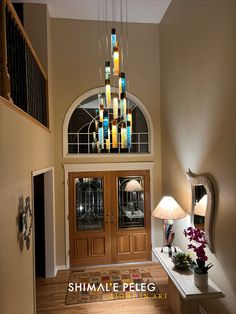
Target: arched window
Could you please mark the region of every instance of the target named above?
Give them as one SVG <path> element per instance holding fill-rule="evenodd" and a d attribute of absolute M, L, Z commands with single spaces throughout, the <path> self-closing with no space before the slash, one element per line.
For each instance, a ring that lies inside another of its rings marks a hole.
<path fill-rule="evenodd" d="M 136 154 L 149 154 L 151 151 L 151 128 L 149 115 L 144 106 L 139 99 L 130 93 L 127 92 L 127 100 L 128 106 L 132 114 L 132 119 L 131 148 L 121 148 L 121 144 L 115 149 L 112 148 L 112 144 L 106 147 L 106 141 L 103 147 L 99 146 L 98 135 L 99 131 L 98 127 L 99 119 L 98 94 L 101 94 L 101 88 L 96 88 L 87 92 L 78 98 L 70 107 L 65 117 L 63 129 L 63 149 L 64 157 L 74 156 L 80 154 L 96 154 L 100 153 L 109 154 L 127 154 L 131 153 Z M 117 124 L 117 132 L 118 144 L 121 143 L 121 135 L 122 121 L 118 117 Z M 113 113 L 112 109 L 107 108 L 107 112 L 111 123 Z M 112 143 L 112 126 L 110 125 L 109 141 Z M 112 92 L 116 92 L 116 88 L 112 88 Z M 104 90 L 103 89 L 102 95 L 103 97 Z"/>

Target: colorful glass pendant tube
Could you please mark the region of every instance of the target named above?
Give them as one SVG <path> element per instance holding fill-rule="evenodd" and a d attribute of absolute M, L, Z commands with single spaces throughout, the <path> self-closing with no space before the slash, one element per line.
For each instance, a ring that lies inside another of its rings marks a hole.
<path fill-rule="evenodd" d="M 126 116 L 127 108 L 126 97 L 125 93 L 121 93 L 120 108 L 120 115 L 123 120 L 126 120 L 127 117 Z"/>
<path fill-rule="evenodd" d="M 111 91 L 110 80 L 106 79 L 108 80 L 105 80 L 105 84 L 106 96 L 106 106 L 109 107 L 111 106 Z"/>
<path fill-rule="evenodd" d="M 116 94 L 114 94 L 113 101 L 113 119 L 118 119 L 118 95 Z"/>
<path fill-rule="evenodd" d="M 113 74 L 116 75 L 114 76 L 119 75 L 119 50 L 117 45 L 115 48 L 114 46 L 113 60 L 113 64 L 114 68 L 113 69 Z"/>
<path fill-rule="evenodd" d="M 114 120 L 112 122 L 112 148 L 118 148 L 118 141 L 117 126 L 117 122 L 118 121 Z"/>
<path fill-rule="evenodd" d="M 100 104 L 99 114 L 100 120 L 100 122 L 103 122 L 103 117 L 104 109 L 104 105 L 102 104 Z"/>
<path fill-rule="evenodd" d="M 130 121 L 127 121 L 127 146 L 130 150 L 131 148 L 131 143 L 132 145 L 131 140 L 131 126 Z"/>
<path fill-rule="evenodd" d="M 114 28 L 112 28 L 111 33 L 111 55 L 113 56 L 114 49 L 117 43 L 116 34 L 116 29 Z"/>
<path fill-rule="evenodd" d="M 104 112 L 103 127 L 104 135 L 104 139 L 108 139 L 108 135 L 109 121 L 108 111 L 106 109 Z"/>
<path fill-rule="evenodd" d="M 121 148 L 123 149 L 127 147 L 127 135 L 126 124 L 127 123 L 123 122 L 121 124 Z"/>
<path fill-rule="evenodd" d="M 121 93 L 125 93 L 126 89 L 126 84 L 125 73 L 121 72 L 119 75 L 119 100 L 121 96 Z"/>
<path fill-rule="evenodd" d="M 106 61 L 105 64 L 105 80 L 110 80 L 111 76 L 111 74 L 110 61 Z"/>
<path fill-rule="evenodd" d="M 98 135 L 99 139 L 99 145 L 103 150 L 104 148 L 104 136 L 103 123 L 101 122 L 99 122 L 99 131 Z"/>
<path fill-rule="evenodd" d="M 132 133 L 132 113 L 131 109 L 129 109 L 127 115 L 127 121 L 131 122 L 130 123 L 131 135 Z"/>

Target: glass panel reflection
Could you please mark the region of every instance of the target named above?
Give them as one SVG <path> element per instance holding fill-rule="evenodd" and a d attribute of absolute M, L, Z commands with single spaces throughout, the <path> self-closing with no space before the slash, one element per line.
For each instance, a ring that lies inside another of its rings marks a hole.
<path fill-rule="evenodd" d="M 75 178 L 76 196 L 76 227 L 77 231 L 99 230 L 103 229 L 104 223 L 104 208 L 103 195 L 104 197 L 103 190 L 104 185 L 103 182 L 103 178 Z"/>
<path fill-rule="evenodd" d="M 118 180 L 118 224 L 119 228 L 123 228 L 142 227 L 144 226 L 144 193 L 143 189 L 144 185 L 144 178 L 141 176 L 137 177 L 119 177 Z"/>

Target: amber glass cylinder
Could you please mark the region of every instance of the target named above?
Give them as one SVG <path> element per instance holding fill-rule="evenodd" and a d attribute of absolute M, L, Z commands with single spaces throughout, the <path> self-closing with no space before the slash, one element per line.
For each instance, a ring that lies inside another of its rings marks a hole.
<path fill-rule="evenodd" d="M 112 122 L 112 148 L 118 148 L 118 141 L 117 126 L 117 122 L 118 121 L 114 120 Z"/>
<path fill-rule="evenodd" d="M 117 45 L 114 49 L 113 58 L 113 64 L 114 68 L 113 69 L 113 74 L 116 75 L 114 76 L 119 75 L 119 50 Z"/>

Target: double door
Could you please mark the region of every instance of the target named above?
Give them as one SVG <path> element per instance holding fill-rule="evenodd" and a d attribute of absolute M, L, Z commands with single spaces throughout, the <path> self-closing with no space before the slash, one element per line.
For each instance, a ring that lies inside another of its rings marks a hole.
<path fill-rule="evenodd" d="M 90 265 L 109 264 L 123 262 L 145 261 L 151 259 L 150 220 L 150 202 L 149 171 L 144 170 L 140 171 L 129 171 L 89 172 L 84 173 L 80 172 L 69 173 L 69 218 L 70 248 L 69 250 L 71 267 Z"/>

